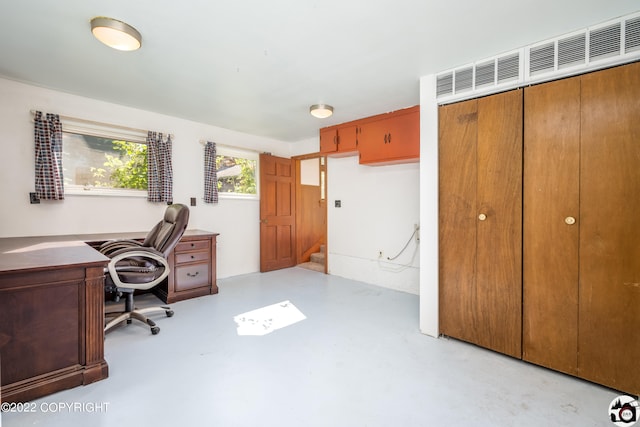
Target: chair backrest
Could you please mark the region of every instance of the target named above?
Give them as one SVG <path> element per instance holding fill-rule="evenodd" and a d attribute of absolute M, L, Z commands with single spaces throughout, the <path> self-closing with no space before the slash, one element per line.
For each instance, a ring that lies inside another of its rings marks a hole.
<path fill-rule="evenodd" d="M 187 206 L 182 204 L 172 204 L 166 208 L 163 220 L 158 223 L 148 234 L 145 239 L 143 246 L 147 247 L 151 247 L 162 253 L 166 257 L 179 241 L 187 227 L 189 218 L 189 210 Z"/>

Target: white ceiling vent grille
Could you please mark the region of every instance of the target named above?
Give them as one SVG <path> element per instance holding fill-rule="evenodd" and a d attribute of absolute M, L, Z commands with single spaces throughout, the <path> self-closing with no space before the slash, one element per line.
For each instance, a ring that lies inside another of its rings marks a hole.
<path fill-rule="evenodd" d="M 456 101 L 568 76 L 629 62 L 640 60 L 640 12 L 555 38 L 530 45 L 503 55 L 478 61 L 472 64 L 446 71 L 437 75 L 437 100 L 443 103 Z"/>
<path fill-rule="evenodd" d="M 437 97 L 453 94 L 453 72 L 448 73 L 437 76 Z"/>
<path fill-rule="evenodd" d="M 590 39 L 589 56 L 590 60 L 602 59 L 607 57 L 616 56 L 621 54 L 621 22 L 613 25 L 597 29 L 590 32 Z"/>
<path fill-rule="evenodd" d="M 541 72 L 547 72 L 555 69 L 555 42 L 554 42 L 531 48 L 529 55 L 529 74 L 534 75 Z"/>
<path fill-rule="evenodd" d="M 625 53 L 627 53 L 640 50 L 640 17 L 635 17 L 637 18 L 630 19 L 625 22 Z"/>
<path fill-rule="evenodd" d="M 457 97 L 472 93 L 477 93 L 484 90 L 493 90 L 503 84 L 508 83 L 519 82 L 521 75 L 521 52 L 517 51 L 503 56 L 488 59 L 476 64 L 469 65 L 445 72 L 437 75 L 437 99 L 454 96 Z"/>
<path fill-rule="evenodd" d="M 496 74 L 496 66 L 495 61 L 490 61 L 476 66 L 476 76 L 475 81 L 476 89 L 487 85 L 491 85 L 495 84 Z"/>
<path fill-rule="evenodd" d="M 473 67 L 468 67 L 470 68 L 466 68 L 454 71 L 454 88 L 457 93 L 471 90 L 473 87 Z"/>
<path fill-rule="evenodd" d="M 501 83 L 518 81 L 520 77 L 520 52 L 515 53 L 497 58 L 498 68 L 498 72 L 497 83 Z"/>
<path fill-rule="evenodd" d="M 578 65 L 584 65 L 586 61 L 586 33 L 582 33 L 577 35 L 560 39 L 559 39 L 557 44 L 558 54 L 557 65 L 559 69 L 567 68 Z"/>

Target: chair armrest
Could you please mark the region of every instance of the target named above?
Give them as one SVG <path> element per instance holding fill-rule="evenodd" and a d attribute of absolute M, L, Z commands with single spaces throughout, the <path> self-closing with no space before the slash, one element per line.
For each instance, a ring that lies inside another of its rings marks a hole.
<path fill-rule="evenodd" d="M 155 286 L 164 280 L 168 275 L 170 271 L 168 262 L 161 253 L 154 249 L 146 247 L 141 247 L 137 248 L 124 248 L 116 251 L 111 254 L 111 259 L 107 267 L 109 273 L 115 285 L 119 288 L 126 288 L 142 290 L 146 290 Z M 150 259 L 162 264 L 164 269 L 161 275 L 152 281 L 145 283 L 128 283 L 121 280 L 117 272 L 116 264 L 121 261 L 129 258 L 134 258 L 138 259 L 143 258 Z"/>
<path fill-rule="evenodd" d="M 118 240 L 114 240 L 103 243 L 99 248 L 99 252 L 103 254 L 108 256 L 115 251 L 126 248 L 135 248 L 142 247 L 142 242 L 136 240 L 124 239 L 120 239 Z"/>

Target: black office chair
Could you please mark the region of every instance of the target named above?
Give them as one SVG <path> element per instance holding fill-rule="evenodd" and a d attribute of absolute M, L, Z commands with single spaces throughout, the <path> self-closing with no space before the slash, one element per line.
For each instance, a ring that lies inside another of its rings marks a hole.
<path fill-rule="evenodd" d="M 140 309 L 135 309 L 133 296 L 136 290 L 148 290 L 165 280 L 170 271 L 167 259 L 168 255 L 178 242 L 186 229 L 189 217 L 189 210 L 187 206 L 180 204 L 172 204 L 166 208 L 163 220 L 158 223 L 148 234 L 143 242 L 132 240 L 115 240 L 104 243 L 100 248 L 100 252 L 111 258 L 105 273 L 105 292 L 114 293 L 116 302 L 125 294 L 125 311 L 109 312 L 104 315 L 108 319 L 115 317 L 107 322 L 105 326 L 105 332 L 126 320 L 128 324 L 134 319 L 140 320 L 150 326 L 152 334 L 156 334 L 161 330 L 153 321 L 144 315 L 149 313 L 164 311 L 169 318 L 175 313 L 168 306 L 152 307 Z"/>

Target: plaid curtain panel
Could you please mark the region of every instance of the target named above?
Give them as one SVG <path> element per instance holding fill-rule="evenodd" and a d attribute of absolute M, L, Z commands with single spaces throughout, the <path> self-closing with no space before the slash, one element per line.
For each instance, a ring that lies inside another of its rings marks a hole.
<path fill-rule="evenodd" d="M 173 202 L 172 192 L 173 184 L 172 157 L 172 146 L 171 135 L 164 141 L 162 133 L 149 131 L 147 137 L 148 167 L 148 201 L 153 202 L 165 202 L 169 204 Z"/>
<path fill-rule="evenodd" d="M 204 170 L 205 182 L 205 190 L 204 199 L 205 203 L 218 203 L 218 190 L 217 179 L 216 156 L 216 144 L 213 142 L 207 142 L 205 146 Z"/>
<path fill-rule="evenodd" d="M 44 120 L 42 112 L 37 111 L 34 118 L 35 154 L 35 190 L 38 198 L 46 200 L 64 200 L 64 183 L 62 161 L 62 127 L 58 114 L 47 114 Z"/>

